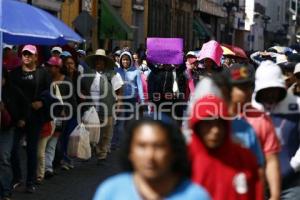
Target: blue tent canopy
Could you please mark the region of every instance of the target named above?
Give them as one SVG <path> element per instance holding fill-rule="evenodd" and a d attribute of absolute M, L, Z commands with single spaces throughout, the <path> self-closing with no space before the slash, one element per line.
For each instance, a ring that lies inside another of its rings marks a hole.
<path fill-rule="evenodd" d="M 47 12 L 35 7 L 25 3 L 13 0 L 0 0 L 1 18 L 0 31 L 3 32 L 3 42 L 11 44 L 31 44 L 50 45 L 59 44 L 63 45 L 70 41 L 78 42 L 82 42 L 82 38 L 70 28 L 62 22 L 57 18 Z"/>

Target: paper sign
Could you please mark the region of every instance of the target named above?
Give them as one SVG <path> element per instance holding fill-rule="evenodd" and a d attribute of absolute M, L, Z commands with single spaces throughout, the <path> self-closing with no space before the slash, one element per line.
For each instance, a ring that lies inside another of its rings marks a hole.
<path fill-rule="evenodd" d="M 182 64 L 183 62 L 183 39 L 181 38 L 147 38 L 147 60 L 152 63 L 155 64 Z"/>

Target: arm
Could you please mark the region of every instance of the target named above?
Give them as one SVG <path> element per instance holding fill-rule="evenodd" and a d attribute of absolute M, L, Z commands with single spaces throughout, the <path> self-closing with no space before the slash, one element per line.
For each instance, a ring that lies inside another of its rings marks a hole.
<path fill-rule="evenodd" d="M 258 65 L 260 65 L 260 64 L 262 60 L 260 57 L 260 52 L 254 52 L 256 53 L 252 53 L 250 56 L 251 60 Z"/>
<path fill-rule="evenodd" d="M 278 154 L 274 153 L 272 154 L 266 155 L 266 178 L 269 186 L 270 194 L 270 200 L 278 200 L 280 199 L 281 187 L 281 183 L 280 166 L 278 156 Z"/>

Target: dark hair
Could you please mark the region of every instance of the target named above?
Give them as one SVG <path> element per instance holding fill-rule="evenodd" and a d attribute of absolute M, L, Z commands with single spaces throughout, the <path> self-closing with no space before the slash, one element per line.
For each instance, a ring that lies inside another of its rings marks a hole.
<path fill-rule="evenodd" d="M 65 63 L 68 59 L 72 59 L 73 60 L 75 64 L 75 68 L 78 70 L 79 63 L 78 62 L 78 61 L 71 56 L 65 56 L 67 57 L 63 57 L 62 60 L 63 65 L 60 71 L 61 73 L 67 76 L 68 76 L 68 71 L 66 66 Z"/>
<path fill-rule="evenodd" d="M 131 145 L 134 135 L 135 130 L 141 126 L 147 124 L 160 126 L 166 133 L 171 145 L 173 155 L 175 156 L 175 160 L 173 164 L 172 163 L 172 168 L 173 172 L 178 173 L 185 177 L 190 177 L 190 171 L 188 159 L 187 154 L 187 150 L 183 135 L 180 129 L 176 123 L 170 118 L 164 115 L 162 117 L 159 121 L 155 119 L 154 115 L 150 115 L 137 120 L 131 121 L 125 129 L 126 131 L 124 139 L 122 148 L 120 152 L 120 156 L 121 166 L 123 171 L 133 171 L 133 166 L 130 160 L 129 161 L 129 156 Z"/>

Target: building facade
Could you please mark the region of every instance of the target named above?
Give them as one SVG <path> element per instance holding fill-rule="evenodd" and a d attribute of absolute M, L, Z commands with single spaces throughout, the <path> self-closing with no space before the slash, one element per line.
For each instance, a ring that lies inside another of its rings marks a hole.
<path fill-rule="evenodd" d="M 246 0 L 246 20 L 245 27 L 249 32 L 247 39 L 249 50 L 262 50 L 274 45 L 282 45 L 286 46 L 289 42 L 288 34 L 290 29 L 288 9 L 290 0 L 276 0 L 278 1 L 270 0 Z"/>
<path fill-rule="evenodd" d="M 147 37 L 175 37 L 184 38 L 185 49 L 190 49 L 194 48 L 193 37 L 193 12 L 196 1 L 194 0 L 148 0 L 148 32 Z"/>
<path fill-rule="evenodd" d="M 196 6 L 194 13 L 194 18 L 195 16 L 196 20 L 201 20 L 200 23 L 204 26 L 203 29 L 207 29 L 209 33 L 206 34 L 206 36 L 197 41 L 197 38 L 196 41 L 201 48 L 202 43 L 209 39 L 214 39 L 218 41 L 224 41 L 227 34 L 225 30 L 227 14 L 223 6 L 224 0 L 198 0 Z"/>

